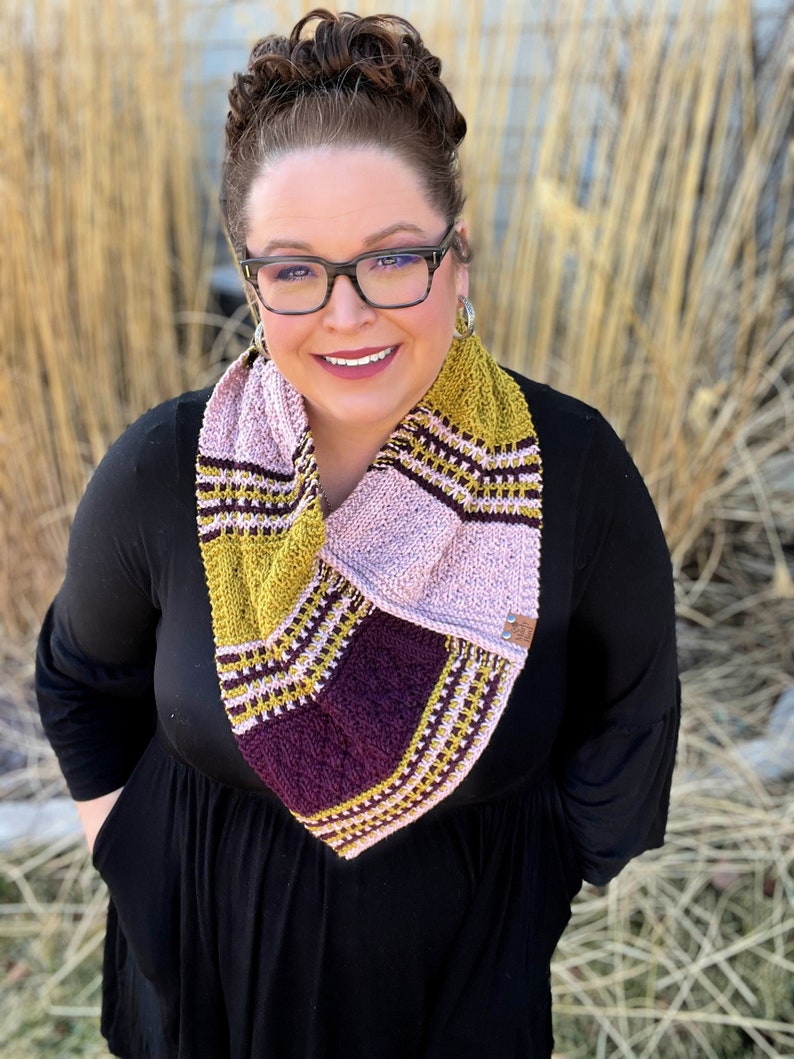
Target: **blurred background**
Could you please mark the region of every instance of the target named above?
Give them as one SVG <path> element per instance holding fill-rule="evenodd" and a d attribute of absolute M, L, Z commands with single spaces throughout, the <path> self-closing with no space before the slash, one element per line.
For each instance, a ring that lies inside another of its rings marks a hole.
<path fill-rule="evenodd" d="M 684 718 L 667 846 L 635 862 L 604 891 L 585 887 L 554 963 L 557 1052 L 567 1058 L 794 1056 L 794 582 L 794 4 L 774 0 L 427 0 L 354 3 L 359 14 L 388 10 L 412 19 L 443 62 L 447 80 L 470 126 L 463 154 L 478 330 L 498 360 L 600 407 L 625 439 L 657 502 L 676 570 Z M 38 728 L 30 691 L 34 634 L 62 575 L 69 524 L 88 477 L 109 444 L 139 413 L 171 395 L 209 384 L 248 343 L 253 328 L 215 204 L 228 86 L 258 36 L 288 29 L 313 3 L 189 0 L 1 0 L 0 25 L 0 616 L 0 1047 L 5 1056 L 105 1056 L 96 1027 L 105 894 L 74 832 L 58 770 Z"/>

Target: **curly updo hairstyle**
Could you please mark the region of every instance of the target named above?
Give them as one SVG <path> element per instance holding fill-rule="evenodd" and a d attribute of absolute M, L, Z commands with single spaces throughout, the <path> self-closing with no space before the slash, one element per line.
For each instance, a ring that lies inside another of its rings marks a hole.
<path fill-rule="evenodd" d="M 466 122 L 440 78 L 441 62 L 424 45 L 417 30 L 401 17 L 384 15 L 366 17 L 315 9 L 296 24 L 289 38 L 270 34 L 253 47 L 246 72 L 236 74 L 229 96 L 221 202 L 230 238 L 238 256 L 246 256 L 247 206 L 252 184 L 279 158 L 295 150 L 329 146 L 376 148 L 392 151 L 416 171 L 430 203 L 450 222 L 460 216 L 464 204 L 457 151 L 466 131 Z M 452 248 L 459 261 L 468 261 L 468 249 L 459 237 Z"/>

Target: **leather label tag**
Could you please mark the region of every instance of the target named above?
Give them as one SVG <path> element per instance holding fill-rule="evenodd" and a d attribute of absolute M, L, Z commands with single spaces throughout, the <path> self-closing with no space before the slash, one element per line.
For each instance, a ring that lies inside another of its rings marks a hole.
<path fill-rule="evenodd" d="M 502 634 L 502 638 L 512 644 L 529 649 L 534 636 L 537 620 L 532 618 L 511 612 L 507 616 Z"/>

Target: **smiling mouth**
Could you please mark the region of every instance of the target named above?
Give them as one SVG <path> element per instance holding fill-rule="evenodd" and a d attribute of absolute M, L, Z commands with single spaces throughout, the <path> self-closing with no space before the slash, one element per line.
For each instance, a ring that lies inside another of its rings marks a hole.
<path fill-rule="evenodd" d="M 381 361 L 394 352 L 396 346 L 391 346 L 376 353 L 358 358 L 342 358 L 331 356 L 323 356 L 321 359 L 330 364 L 337 366 L 343 366 L 354 367 L 363 366 Z"/>

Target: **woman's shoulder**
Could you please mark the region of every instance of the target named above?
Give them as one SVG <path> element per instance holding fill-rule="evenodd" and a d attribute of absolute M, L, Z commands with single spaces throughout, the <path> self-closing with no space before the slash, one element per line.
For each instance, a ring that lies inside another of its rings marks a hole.
<path fill-rule="evenodd" d="M 110 512 L 116 512 L 119 517 L 131 517 L 134 512 L 136 522 L 144 511 L 161 510 L 163 506 L 171 506 L 192 485 L 198 437 L 205 407 L 211 388 L 182 394 L 154 406 L 134 420 L 111 445 L 92 475 L 76 516 L 78 523 L 91 513 L 107 517 Z"/>
<path fill-rule="evenodd" d="M 111 445 L 100 466 L 111 468 L 114 473 L 152 474 L 159 478 L 187 459 L 193 464 L 205 407 L 212 391 L 212 387 L 188 392 L 164 401 L 141 414 L 129 425 Z"/>
<path fill-rule="evenodd" d="M 588 457 L 627 454 L 623 443 L 599 410 L 583 401 L 543 383 L 530 379 L 511 369 L 505 369 L 522 390 L 537 433 L 544 464 L 570 469 L 581 466 Z"/>
<path fill-rule="evenodd" d="M 145 441 L 155 445 L 164 443 L 165 439 L 170 437 L 179 441 L 188 440 L 192 437 L 197 438 L 201 425 L 205 408 L 214 387 L 210 386 L 199 390 L 189 391 L 166 400 L 144 412 L 127 427 L 118 440 L 127 439 L 129 443 Z"/>
<path fill-rule="evenodd" d="M 631 511 L 636 515 L 639 510 L 647 511 L 649 520 L 656 522 L 656 516 L 647 488 L 626 444 L 608 420 L 599 410 L 579 399 L 510 371 L 511 375 L 522 389 L 537 432 L 544 472 L 544 495 L 552 502 L 556 497 L 565 505 L 574 504 L 592 514 L 600 513 L 610 518 L 619 510 Z"/>
<path fill-rule="evenodd" d="M 586 432 L 592 431 L 596 423 L 604 419 L 597 409 L 583 401 L 543 383 L 528 378 L 513 369 L 503 368 L 521 389 L 534 420 L 552 425 L 558 423 L 567 430 L 576 429 Z"/>

